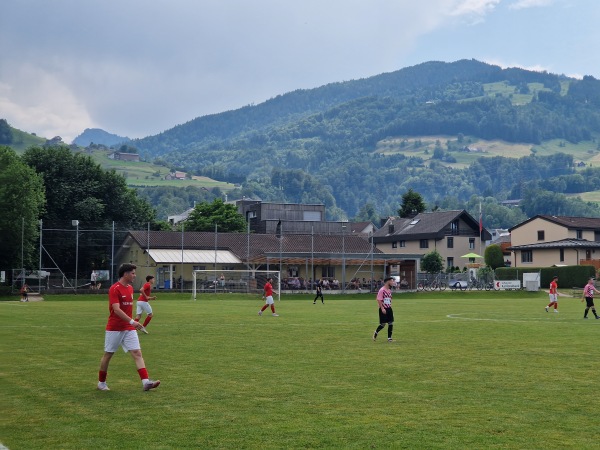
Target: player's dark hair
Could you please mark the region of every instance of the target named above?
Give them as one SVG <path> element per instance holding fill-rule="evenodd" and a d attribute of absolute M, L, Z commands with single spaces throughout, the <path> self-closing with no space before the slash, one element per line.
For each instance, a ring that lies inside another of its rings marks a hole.
<path fill-rule="evenodd" d="M 127 272 L 131 272 L 131 271 L 136 269 L 137 267 L 136 265 L 128 263 L 123 263 L 119 268 L 118 270 L 118 274 L 119 278 L 123 277 L 123 275 Z"/>
<path fill-rule="evenodd" d="M 151 275 L 147 275 L 146 277 L 146 281 L 149 282 L 150 280 L 155 278 L 155 277 Z"/>

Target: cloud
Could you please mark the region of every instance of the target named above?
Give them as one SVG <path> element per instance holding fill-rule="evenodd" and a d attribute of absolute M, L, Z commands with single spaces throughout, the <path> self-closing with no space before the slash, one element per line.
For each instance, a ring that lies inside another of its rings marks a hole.
<path fill-rule="evenodd" d="M 509 9 L 517 10 L 530 8 L 535 7 L 541 7 L 548 6 L 554 3 L 554 0 L 518 0 L 509 5 Z"/>
<path fill-rule="evenodd" d="M 0 109 L 2 116 L 8 120 L 9 124 L 20 129 L 45 137 L 61 136 L 65 142 L 69 142 L 87 127 L 94 126 L 85 107 L 64 83 L 52 73 L 41 73 L 39 68 L 28 64 L 15 66 L 11 73 L 11 78 L 4 77 L 0 84 Z"/>

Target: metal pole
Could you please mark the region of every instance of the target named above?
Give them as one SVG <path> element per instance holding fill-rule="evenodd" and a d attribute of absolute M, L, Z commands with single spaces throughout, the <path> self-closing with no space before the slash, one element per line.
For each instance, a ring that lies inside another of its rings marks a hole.
<path fill-rule="evenodd" d="M 115 232 L 115 223 L 116 222 L 112 221 L 112 232 L 111 253 L 111 257 L 110 278 L 110 285 L 112 286 L 113 282 L 114 262 L 114 252 Z"/>
<path fill-rule="evenodd" d="M 248 276 L 250 276 L 250 266 L 249 262 L 250 246 L 250 225 L 249 218 L 247 218 L 247 258 Z"/>
<path fill-rule="evenodd" d="M 183 280 L 184 260 L 184 223 L 182 223 L 181 244 L 181 271 L 180 275 L 181 281 L 180 292 L 183 292 Z"/>
<path fill-rule="evenodd" d="M 373 265 L 374 250 L 373 245 L 374 245 L 373 232 L 368 233 L 370 234 L 371 248 L 371 274 L 370 291 L 372 291 L 373 281 L 374 274 Z"/>
<path fill-rule="evenodd" d="M 43 230 L 43 222 L 40 218 L 39 222 L 40 230 L 39 253 L 39 269 L 40 273 L 42 269 L 42 252 L 43 244 L 42 246 Z M 41 280 L 40 282 L 39 286 L 40 284 L 41 286 Z"/>
<path fill-rule="evenodd" d="M 346 271 L 345 252 L 345 235 L 346 225 L 342 225 L 342 292 L 345 293 L 346 281 Z"/>
<path fill-rule="evenodd" d="M 313 289 L 314 284 L 315 286 L 316 279 L 315 281 L 314 266 L 314 225 L 311 225 L 311 275 L 310 279 L 312 280 L 310 288 L 312 295 Z"/>
<path fill-rule="evenodd" d="M 75 284 L 74 289 L 75 287 L 75 293 L 77 293 L 78 281 L 78 255 L 79 251 L 78 247 L 79 235 L 78 229 L 79 231 L 79 222 L 80 221 L 76 220 L 76 257 L 75 278 Z"/>
<path fill-rule="evenodd" d="M 21 265 L 22 275 L 24 276 L 25 269 L 24 268 L 24 226 L 25 220 L 23 216 L 22 219 L 22 224 L 21 243 Z M 41 274 L 41 269 L 40 272 Z"/>

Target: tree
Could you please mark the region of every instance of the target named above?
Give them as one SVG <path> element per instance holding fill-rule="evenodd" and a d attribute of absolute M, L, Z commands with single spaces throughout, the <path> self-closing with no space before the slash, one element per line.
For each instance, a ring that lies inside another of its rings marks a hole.
<path fill-rule="evenodd" d="M 235 205 L 229 204 L 225 204 L 222 199 L 218 198 L 211 203 L 201 203 L 197 204 L 184 223 L 185 231 L 213 231 L 216 223 L 219 232 L 244 232 L 247 226 L 243 215 L 239 214 Z"/>
<path fill-rule="evenodd" d="M 371 203 L 367 203 L 362 207 L 361 207 L 356 216 L 354 220 L 357 221 L 369 221 L 377 225 L 379 225 L 380 218 L 376 211 L 375 206 Z"/>
<path fill-rule="evenodd" d="M 433 250 L 433 251 L 424 255 L 421 262 L 421 268 L 426 272 L 430 274 L 438 273 L 443 270 L 443 259 L 441 255 L 436 251 L 438 250 Z"/>
<path fill-rule="evenodd" d="M 44 203 L 44 188 L 41 177 L 36 174 L 34 170 L 27 166 L 11 148 L 0 146 L 0 212 L 0 236 L 0 265 L 3 269 L 27 267 L 32 267 L 36 261 L 37 246 L 36 246 L 39 233 L 38 219 L 43 209 Z M 23 249 L 23 263 L 21 263 L 21 249 Z"/>
<path fill-rule="evenodd" d="M 44 229 L 73 230 L 72 221 L 79 220 L 77 248 L 70 237 L 66 237 L 65 232 L 52 238 L 52 257 L 63 269 L 76 267 L 75 261 L 78 256 L 78 267 L 89 269 L 93 267 L 108 267 L 111 243 L 111 229 L 114 223 L 118 230 L 145 229 L 155 221 L 155 213 L 149 204 L 137 196 L 136 191 L 128 187 L 123 176 L 117 174 L 114 170 L 106 171 L 88 156 L 81 153 L 73 153 L 68 147 L 56 146 L 46 148 L 32 147 L 25 151 L 22 158 L 42 179 L 46 194 L 46 208 L 38 218 L 42 219 Z M 80 231 L 87 228 L 108 231 L 91 233 Z"/>
<path fill-rule="evenodd" d="M 488 246 L 485 250 L 484 256 L 484 260 L 487 266 L 494 270 L 499 267 L 504 267 L 504 257 L 500 246 L 496 244 L 493 244 Z"/>
<path fill-rule="evenodd" d="M 426 210 L 426 206 L 421 195 L 410 188 L 402 197 L 402 202 L 401 207 L 398 211 L 399 216 L 402 218 L 413 216 Z"/>

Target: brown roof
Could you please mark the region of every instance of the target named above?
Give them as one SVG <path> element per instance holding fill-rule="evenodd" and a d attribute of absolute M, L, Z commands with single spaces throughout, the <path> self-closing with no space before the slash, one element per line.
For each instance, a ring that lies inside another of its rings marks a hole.
<path fill-rule="evenodd" d="M 511 231 L 536 219 L 542 219 L 565 227 L 569 229 L 575 229 L 600 230 L 600 218 L 582 217 L 564 216 L 542 215 L 537 215 L 509 229 Z"/>
<path fill-rule="evenodd" d="M 447 234 L 445 231 L 452 221 L 458 218 L 462 218 L 466 223 L 471 225 L 471 230 L 479 230 L 479 223 L 469 214 L 464 210 L 452 210 L 448 211 L 423 212 L 418 214 L 412 218 L 402 218 L 390 217 L 384 226 L 383 226 L 373 234 L 376 238 L 395 237 L 402 237 L 405 239 L 420 239 L 436 237 L 441 238 Z M 482 237 L 485 239 L 492 239 L 490 234 L 484 227 Z M 394 232 L 390 234 L 388 225 L 394 224 Z"/>
<path fill-rule="evenodd" d="M 365 237 L 349 235 L 284 235 L 281 241 L 277 236 L 268 234 L 218 233 L 215 240 L 215 232 L 201 232 L 139 231 L 132 231 L 128 234 L 141 248 L 162 249 L 179 249 L 183 248 L 188 249 L 215 249 L 215 243 L 217 248 L 229 250 L 240 259 L 245 261 L 249 255 L 251 261 L 260 262 L 275 258 L 281 253 L 289 264 L 291 258 L 303 263 L 312 254 L 316 258 L 323 260 L 339 259 L 343 251 L 348 264 L 364 261 L 364 255 L 369 254 L 371 250 L 371 244 Z M 384 254 L 374 247 L 374 257 Z M 356 255 L 356 261 L 352 262 L 352 254 Z"/>

